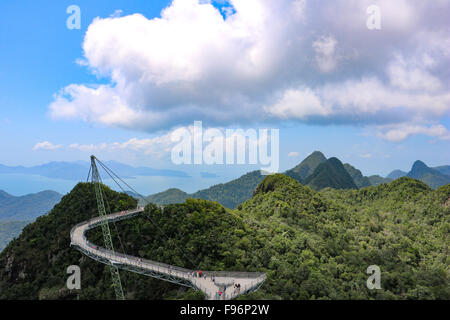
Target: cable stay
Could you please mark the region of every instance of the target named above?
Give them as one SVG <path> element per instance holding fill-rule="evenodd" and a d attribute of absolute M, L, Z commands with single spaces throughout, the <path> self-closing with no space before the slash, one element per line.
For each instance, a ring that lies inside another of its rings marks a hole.
<path fill-rule="evenodd" d="M 124 185 L 136 194 L 145 202 L 150 205 L 150 203 L 144 196 L 139 193 L 132 187 L 117 175 L 113 171 L 97 158 L 95 159 L 99 164 L 110 177 L 117 185 L 121 189 L 124 194 L 126 191 L 116 180 L 116 179 L 123 183 Z M 191 258 L 187 255 L 184 250 L 177 246 L 175 242 L 172 243 L 178 251 L 183 255 L 186 260 L 190 262 L 192 266 L 195 266 L 195 269 L 199 269 L 199 263 L 193 262 Z M 169 242 L 171 239 L 150 217 L 148 213 L 144 211 L 146 217 Z"/>
<path fill-rule="evenodd" d="M 90 171 L 92 172 L 92 183 L 94 184 L 97 202 L 99 214 L 100 217 L 107 217 L 101 188 L 101 181 L 97 166 L 95 162 L 96 158 L 93 156 L 91 156 L 91 167 Z M 110 265 L 110 270 L 114 289 L 117 300 L 125 300 L 121 283 L 119 271 L 116 266 Z M 104 239 L 104 243 L 107 250 L 114 252 L 114 248 L 109 227 L 108 220 L 104 220 L 101 224 Z"/>
<path fill-rule="evenodd" d="M 115 293 L 117 300 L 124 300 L 124 296 L 119 271 L 121 269 L 156 278 L 162 280 L 200 290 L 206 294 L 207 299 L 232 299 L 240 295 L 258 290 L 266 279 L 266 274 L 259 272 L 199 271 L 198 266 L 174 241 L 173 244 L 186 260 L 190 262 L 192 266 L 197 266 L 196 271 L 132 256 L 126 254 L 115 222 L 134 217 L 144 212 L 148 219 L 162 235 L 170 241 L 170 237 L 153 221 L 144 207 L 118 212 L 112 213 L 105 192 L 102 192 L 102 182 L 97 165 L 97 162 L 125 194 L 127 192 L 118 181 L 119 181 L 149 204 L 150 202 L 122 179 L 96 157 L 92 155 L 87 181 L 91 178 L 95 191 L 99 216 L 80 223 L 73 227 L 70 233 L 71 245 L 89 257 L 109 266 Z M 84 233 L 99 226 L 102 228 L 104 243 L 106 248 L 100 248 L 88 241 Z M 118 253 L 114 249 L 109 222 L 113 223 L 123 253 Z M 227 287 L 231 289 L 226 292 Z"/>

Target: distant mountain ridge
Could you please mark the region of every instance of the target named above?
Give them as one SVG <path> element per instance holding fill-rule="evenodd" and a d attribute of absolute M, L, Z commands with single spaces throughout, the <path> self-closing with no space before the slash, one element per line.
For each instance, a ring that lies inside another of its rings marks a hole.
<path fill-rule="evenodd" d="M 387 177 L 388 178 L 394 180 L 398 179 L 399 178 L 407 175 L 407 172 L 405 172 L 401 170 L 395 170 L 391 172 Z"/>
<path fill-rule="evenodd" d="M 26 174 L 43 176 L 48 178 L 81 181 L 85 181 L 88 174 L 90 163 L 83 161 L 78 161 L 74 162 L 51 162 L 44 164 L 30 167 L 18 166 L 7 166 L 0 164 L 0 174 Z M 104 163 L 116 173 L 123 178 L 127 177 L 144 176 L 159 176 L 182 177 L 189 177 L 189 175 L 182 171 L 162 169 L 156 169 L 148 167 L 135 167 L 114 161 L 105 161 Z"/>
<path fill-rule="evenodd" d="M 121 244 L 124 253 L 189 269 L 224 270 L 257 271 L 267 273 L 267 281 L 258 291 L 242 298 L 252 300 L 306 300 L 310 299 L 331 300 L 400 300 L 450 300 L 448 265 L 448 229 L 450 185 L 433 190 L 422 182 L 406 177 L 387 184 L 360 190 L 343 190 L 329 189 L 318 192 L 281 173 L 266 177 L 257 187 L 252 198 L 233 211 L 206 200 L 191 200 L 164 208 L 150 205 L 145 208 L 145 213 L 127 221 L 118 222 L 112 235 L 114 243 Z M 91 184 L 79 183 L 50 213 L 24 228 L 23 233 L 0 253 L 0 300 L 48 299 L 53 300 L 112 300 L 115 296 L 108 269 L 102 264 L 87 257 L 70 246 L 70 230 L 78 223 L 98 215 L 98 206 L 94 189 Z M 126 300 L 203 299 L 196 291 L 153 278 L 125 271 L 120 272 Z M 137 202 L 128 196 L 105 187 L 104 191 L 112 212 L 135 208 Z M 374 291 L 365 287 L 367 265 L 377 264 L 383 272 L 382 290 Z M 71 265 L 77 265 L 82 269 L 82 290 L 67 290 L 67 267 Z M 86 236 L 89 241 L 102 246 L 102 230 L 89 230 Z M 331 157 L 327 163 L 335 162 Z"/>
<path fill-rule="evenodd" d="M 409 174 L 400 170 L 395 170 L 387 177 L 383 177 L 379 175 L 364 176 L 362 172 L 348 163 L 344 164 L 337 158 L 333 158 L 327 159 L 323 153 L 319 151 L 314 151 L 299 164 L 293 168 L 286 171 L 284 174 L 296 180 L 302 184 L 317 190 L 329 187 L 337 189 L 356 189 L 388 183 L 397 179 L 391 178 L 397 176 L 400 178 Z M 229 182 L 216 185 L 206 189 L 190 194 L 178 189 L 173 188 L 147 197 L 147 201 L 162 205 L 176 203 L 182 203 L 188 198 L 198 198 L 208 200 L 216 201 L 225 206 L 231 208 L 235 208 L 240 204 L 250 198 L 257 184 L 263 180 L 264 176 L 261 176 L 259 171 L 253 171 Z M 428 184 L 433 188 L 445 184 L 446 180 L 442 178 L 437 170 L 430 168 L 434 174 L 423 177 L 413 173 L 412 177 Z M 443 171 L 449 170 L 450 166 L 436 167 Z M 438 179 L 437 183 L 432 180 L 436 178 Z"/>
<path fill-rule="evenodd" d="M 421 181 L 427 184 L 432 188 L 436 188 L 450 183 L 450 176 L 443 174 L 439 171 L 435 169 L 428 167 L 423 161 L 418 160 L 414 162 L 410 172 L 407 175 L 407 176 Z"/>
<path fill-rule="evenodd" d="M 27 221 L 0 221 L 0 252 L 4 249 L 9 242 L 16 237 L 19 236 L 25 226 L 29 223 L 31 222 Z"/>
<path fill-rule="evenodd" d="M 450 176 L 450 165 L 443 165 L 445 166 L 432 167 L 432 169 L 434 169 L 445 175 L 446 175 Z"/>
<path fill-rule="evenodd" d="M 49 190 L 17 197 L 0 190 L 0 221 L 13 220 L 27 221 L 36 219 L 38 217 L 50 211 L 54 205 L 58 203 L 62 197 L 62 195 L 54 191 Z"/>
<path fill-rule="evenodd" d="M 189 198 L 189 194 L 179 189 L 175 188 L 171 188 L 167 190 L 156 194 L 151 195 L 145 198 L 149 201 L 149 202 L 161 205 L 165 205 L 185 202 L 185 200 Z M 141 200 L 140 202 L 141 204 L 145 204 Z"/>
<path fill-rule="evenodd" d="M 369 176 L 368 178 L 371 184 L 371 186 L 377 186 L 384 183 L 388 183 L 394 180 L 388 177 L 384 178 L 378 175 L 371 175 L 373 176 Z"/>
<path fill-rule="evenodd" d="M 358 188 L 354 181 L 340 160 L 334 157 L 332 157 L 318 166 L 311 175 L 310 175 L 304 180 L 304 184 L 310 187 L 315 190 L 321 190 L 325 188 L 330 187 L 336 189 L 356 189 Z"/>
<path fill-rule="evenodd" d="M 285 174 L 286 175 L 297 180 L 297 181 L 301 182 L 314 172 L 314 171 L 319 165 L 327 160 L 323 153 L 319 151 L 315 151 L 304 159 L 300 164 L 295 167 L 291 169 L 286 171 Z"/>
<path fill-rule="evenodd" d="M 372 185 L 372 184 L 369 177 L 363 176 L 362 172 L 351 165 L 347 163 L 343 165 L 347 172 L 348 172 L 358 188 L 362 188 L 367 187 Z"/>
<path fill-rule="evenodd" d="M 61 199 L 62 195 L 54 191 L 44 191 L 37 193 L 18 197 L 11 195 L 0 189 L 0 251 L 14 238 L 19 235 L 24 227 L 29 223 L 33 221 L 37 218 L 49 212 Z"/>
<path fill-rule="evenodd" d="M 221 204 L 229 208 L 236 208 L 241 203 L 247 200 L 251 197 L 253 192 L 259 183 L 263 180 L 265 176 L 261 175 L 259 170 L 248 173 L 238 178 L 226 183 L 218 184 L 191 194 L 189 194 L 179 189 L 173 188 L 167 190 L 147 197 L 147 201 L 161 205 L 164 205 L 178 203 L 183 203 L 186 199 L 191 198 L 201 199 L 219 202 Z"/>

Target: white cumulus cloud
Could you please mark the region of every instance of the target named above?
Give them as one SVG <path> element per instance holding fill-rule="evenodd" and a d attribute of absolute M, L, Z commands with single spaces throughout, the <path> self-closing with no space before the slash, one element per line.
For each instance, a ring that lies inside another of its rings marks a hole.
<path fill-rule="evenodd" d="M 382 138 L 390 141 L 397 142 L 401 141 L 412 135 L 420 134 L 429 136 L 437 138 L 443 140 L 450 140 L 450 131 L 446 129 L 443 125 L 433 125 L 429 126 L 421 125 L 412 125 L 404 124 L 399 126 L 382 131 L 379 134 Z"/>
<path fill-rule="evenodd" d="M 103 18 L 96 18 L 89 26 L 82 45 L 84 56 L 80 64 L 107 81 L 100 85 L 69 84 L 58 92 L 49 107 L 50 116 L 55 119 L 80 119 L 88 122 L 150 132 L 190 125 L 195 120 L 202 120 L 209 126 L 224 126 L 271 121 L 294 121 L 326 125 L 336 123 L 373 126 L 409 123 L 411 126 L 431 128 L 450 115 L 450 56 L 448 52 L 450 11 L 450 1 L 384 0 L 376 1 L 381 11 L 381 30 L 371 31 L 366 28 L 367 7 L 374 3 L 368 0 L 338 0 L 322 5 L 310 0 L 229 0 L 224 17 L 211 1 L 189 0 L 174 0 L 158 17 L 150 18 L 137 14 L 123 16 L 116 14 Z"/>
<path fill-rule="evenodd" d="M 337 60 L 336 51 L 337 42 L 335 38 L 331 36 L 321 36 L 318 40 L 314 41 L 312 45 L 315 51 L 315 57 L 318 67 L 321 71 L 326 73 L 331 71 L 335 68 L 337 64 Z"/>
<path fill-rule="evenodd" d="M 36 143 L 33 148 L 33 150 L 54 150 L 62 148 L 62 145 L 56 145 L 48 141 L 44 141 L 42 142 Z"/>

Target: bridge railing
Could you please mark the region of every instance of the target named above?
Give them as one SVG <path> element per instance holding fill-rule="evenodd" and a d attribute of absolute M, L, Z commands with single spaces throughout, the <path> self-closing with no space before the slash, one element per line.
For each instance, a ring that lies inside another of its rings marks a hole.
<path fill-rule="evenodd" d="M 82 233 L 83 245 L 83 249 L 88 251 L 95 256 L 101 257 L 111 263 L 115 262 L 121 264 L 130 264 L 142 269 L 171 275 L 175 277 L 186 279 L 203 292 L 208 292 L 207 288 L 204 287 L 195 275 L 195 271 L 188 269 L 159 262 L 141 258 L 105 249 L 90 242 L 85 235 L 86 231 L 96 227 L 107 221 L 118 221 L 142 212 L 143 208 L 141 208 L 115 213 L 105 217 L 95 217 L 87 221 L 82 222 L 73 227 L 70 232 L 71 240 L 73 240 L 73 233 L 76 228 L 84 227 Z M 266 278 L 266 274 L 261 272 L 246 272 L 224 271 L 202 271 L 202 276 L 209 277 L 228 277 L 237 278 L 254 279 L 251 283 L 244 286 L 237 292 L 230 288 L 233 292 L 225 293 L 218 299 L 226 299 L 234 298 L 240 295 L 251 291 L 260 285 Z M 214 299 L 218 297 L 209 295 L 207 298 Z M 119 260 L 126 260 L 124 262 Z"/>
<path fill-rule="evenodd" d="M 129 255 L 117 252 L 113 252 L 104 248 L 98 246 L 89 242 L 83 232 L 83 239 L 90 247 L 95 246 L 95 249 L 102 252 L 110 257 L 116 256 L 139 263 L 144 263 L 184 273 L 191 274 L 193 270 L 146 259 L 142 259 Z M 86 225 L 86 230 L 94 228 L 102 224 L 106 220 L 119 220 L 124 219 L 129 216 L 135 214 L 142 212 L 142 208 L 132 210 L 114 213 L 114 217 L 109 216 L 109 218 L 105 217 L 96 217 L 78 224 L 71 229 L 71 237 L 75 229 L 83 225 Z M 203 274 L 207 276 L 222 277 L 249 278 L 257 278 L 265 273 L 257 272 L 240 272 L 218 271 L 204 271 Z"/>
<path fill-rule="evenodd" d="M 77 224 L 71 229 L 70 233 L 71 239 L 75 229 L 83 225 L 87 225 L 87 229 L 90 229 L 94 228 L 100 224 L 104 222 L 104 220 L 112 220 L 116 221 L 124 219 L 130 215 L 137 214 L 143 211 L 144 210 L 142 207 L 138 207 L 140 208 L 114 213 L 113 212 L 114 217 L 113 218 L 109 217 L 95 217 Z"/>
<path fill-rule="evenodd" d="M 155 271 L 163 271 L 166 273 L 170 271 L 182 273 L 188 275 L 192 273 L 192 270 L 184 268 L 163 263 L 155 261 L 142 258 L 137 258 L 137 257 L 109 250 L 98 246 L 92 243 L 85 239 L 86 244 L 91 248 L 94 246 L 93 250 L 99 251 L 105 256 L 111 260 L 116 261 L 120 263 L 117 258 L 121 258 L 135 263 L 136 267 L 137 266 L 145 267 L 145 265 L 152 265 L 155 269 L 160 268 Z"/>
<path fill-rule="evenodd" d="M 258 278 L 261 276 L 265 275 L 265 273 L 259 272 L 248 272 L 228 271 L 204 271 L 207 276 L 219 277 L 223 277 L 244 278 Z"/>
<path fill-rule="evenodd" d="M 70 235 L 72 240 L 74 230 L 84 225 L 86 226 L 82 236 L 85 243 L 89 248 L 90 253 L 95 255 L 95 251 L 101 252 L 104 257 L 113 261 L 117 260 L 117 257 L 130 261 L 134 262 L 136 266 L 147 264 L 148 265 L 152 265 L 154 268 L 164 272 L 171 271 L 177 272 L 189 275 L 193 272 L 192 270 L 159 262 L 141 258 L 105 249 L 94 244 L 88 241 L 84 233 L 86 231 L 94 228 L 100 225 L 106 221 L 104 220 L 112 220 L 117 221 L 138 213 L 142 212 L 142 208 L 141 208 L 115 213 L 106 217 L 95 217 L 88 220 L 80 223 L 74 226 L 71 230 Z"/>
<path fill-rule="evenodd" d="M 234 287 L 232 292 L 227 294 L 225 298 L 232 299 L 244 294 L 248 293 L 254 290 L 261 285 L 266 280 L 267 276 L 263 274 L 249 284 L 246 285 L 239 289 L 235 288 Z"/>

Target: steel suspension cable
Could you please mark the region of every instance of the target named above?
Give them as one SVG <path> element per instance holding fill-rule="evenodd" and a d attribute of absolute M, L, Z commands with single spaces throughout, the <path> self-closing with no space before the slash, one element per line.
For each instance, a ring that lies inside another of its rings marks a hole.
<path fill-rule="evenodd" d="M 98 159 L 96 158 L 97 161 L 100 165 L 107 173 L 111 178 L 119 187 L 125 194 L 126 192 L 123 187 L 119 184 L 113 176 L 114 176 L 141 198 L 148 204 L 150 204 L 150 202 L 143 196 L 139 193 L 122 179 L 116 174 L 108 167 Z M 144 209 L 144 212 L 146 215 L 148 219 L 160 232 L 166 239 L 170 241 L 171 239 L 149 216 Z M 198 269 L 198 267 L 199 263 L 194 263 L 186 254 L 181 248 L 177 246 L 175 242 L 173 244 L 186 259 L 194 266 Z"/>
<path fill-rule="evenodd" d="M 117 227 L 115 221 L 112 221 L 113 224 L 120 243 L 122 249 L 122 253 L 125 254 L 125 250 Z M 106 195 L 106 192 L 103 192 L 105 200 L 109 213 L 113 213 L 112 212 L 110 208 L 109 202 Z M 100 178 L 100 182 L 103 184 L 101 177 L 98 178 Z"/>

